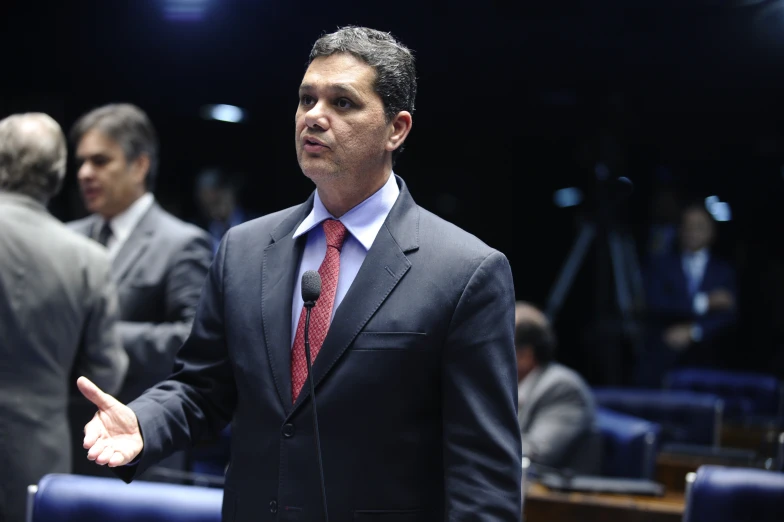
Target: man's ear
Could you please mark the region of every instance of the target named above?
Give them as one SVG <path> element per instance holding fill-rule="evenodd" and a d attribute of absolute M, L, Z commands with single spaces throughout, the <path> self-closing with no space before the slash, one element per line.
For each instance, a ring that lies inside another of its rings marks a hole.
<path fill-rule="evenodd" d="M 132 174 L 135 180 L 145 185 L 146 179 L 149 173 L 150 165 L 150 160 L 149 155 L 143 153 L 138 156 L 132 163 Z"/>
<path fill-rule="evenodd" d="M 411 130 L 413 121 L 411 114 L 407 111 L 400 111 L 393 119 L 390 123 L 390 134 L 385 146 L 386 150 L 392 152 L 402 145 Z"/>

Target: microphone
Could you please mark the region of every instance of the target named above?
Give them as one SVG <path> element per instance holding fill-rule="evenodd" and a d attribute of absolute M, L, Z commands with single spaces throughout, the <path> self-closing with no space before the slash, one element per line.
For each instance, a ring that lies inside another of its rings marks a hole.
<path fill-rule="evenodd" d="M 325 522 L 328 522 L 328 513 L 322 456 L 318 424 L 315 389 L 312 373 L 312 368 L 309 335 L 309 327 L 311 311 L 320 295 L 321 289 L 321 278 L 319 272 L 312 270 L 308 270 L 303 274 L 301 284 L 301 289 L 304 306 L 306 310 L 306 316 L 304 328 L 304 343 L 309 384 L 311 395 L 313 419 L 314 435 L 319 472 L 322 502 Z"/>

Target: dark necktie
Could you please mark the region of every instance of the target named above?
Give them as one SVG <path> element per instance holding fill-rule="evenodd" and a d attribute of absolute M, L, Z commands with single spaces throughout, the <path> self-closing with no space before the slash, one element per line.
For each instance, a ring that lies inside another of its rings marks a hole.
<path fill-rule="evenodd" d="M 321 277 L 322 285 L 321 293 L 311 313 L 309 332 L 312 363 L 316 358 L 327 334 L 330 323 L 336 292 L 340 266 L 340 252 L 347 233 L 345 226 L 339 221 L 332 219 L 324 220 L 322 225 L 325 233 L 327 246 L 326 253 L 318 272 Z M 303 305 L 299 320 L 291 356 L 292 402 L 296 400 L 307 378 L 307 364 L 304 346 L 304 327 L 306 312 Z"/>
<path fill-rule="evenodd" d="M 108 242 L 112 235 L 112 230 L 110 225 L 108 221 L 104 221 L 104 222 L 98 234 L 97 241 L 105 247 L 107 246 Z"/>

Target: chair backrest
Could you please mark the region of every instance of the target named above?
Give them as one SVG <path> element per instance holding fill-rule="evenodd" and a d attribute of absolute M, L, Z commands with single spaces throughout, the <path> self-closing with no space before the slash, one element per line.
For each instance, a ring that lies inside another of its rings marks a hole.
<path fill-rule="evenodd" d="M 37 486 L 31 486 L 28 501 L 27 522 L 134 522 L 142 520 L 146 522 L 220 522 L 223 492 L 219 489 L 140 481 L 127 484 L 119 479 L 63 474 L 49 474 L 42 477 Z"/>
<path fill-rule="evenodd" d="M 705 465 L 698 469 L 692 481 L 687 487 L 687 492 L 684 522 L 734 522 L 741 521 L 770 522 L 784 520 L 784 474 L 777 472 L 758 469 Z"/>
<path fill-rule="evenodd" d="M 601 407 L 596 412 L 596 426 L 602 435 L 603 449 L 602 475 L 619 477 L 652 479 L 655 471 L 656 451 L 658 447 L 661 430 L 661 426 L 656 423 Z"/>
<path fill-rule="evenodd" d="M 610 387 L 594 388 L 593 393 L 598 405 L 660 424 L 662 429 L 661 443 L 680 443 L 710 445 L 718 445 L 720 441 L 723 407 L 723 400 L 718 395 L 688 391 Z"/>
<path fill-rule="evenodd" d="M 774 417 L 781 416 L 784 408 L 784 401 L 782 384 L 776 376 L 758 373 L 689 367 L 671 370 L 664 376 L 664 388 L 678 390 L 687 390 L 717 394 L 725 400 L 725 418 L 760 417 Z"/>

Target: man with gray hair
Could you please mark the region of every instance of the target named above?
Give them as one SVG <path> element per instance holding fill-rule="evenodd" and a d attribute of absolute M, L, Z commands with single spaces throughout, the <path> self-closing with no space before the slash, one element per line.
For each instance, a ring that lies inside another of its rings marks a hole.
<path fill-rule="evenodd" d="M 231 422 L 231 451 L 223 498 L 223 521 L 287 520 L 296 521 L 335 520 L 416 522 L 453 521 L 519 522 L 521 518 L 521 441 L 516 412 L 513 279 L 507 257 L 473 236 L 418 206 L 392 165 L 412 127 L 416 80 L 413 53 L 387 33 L 362 27 L 346 27 L 317 40 L 300 85 L 295 117 L 295 149 L 301 170 L 316 186 L 305 203 L 230 228 L 223 238 L 206 282 L 192 331 L 178 355 L 177 373 L 125 406 L 82 377 L 76 384 L 100 411 L 86 426 L 84 444 L 90 460 L 113 467 L 124 480 L 131 480 L 160 459 Z M 318 289 L 299 282 L 319 279 Z"/>
<path fill-rule="evenodd" d="M 73 232 L 48 213 L 46 203 L 59 191 L 66 167 L 66 141 L 58 124 L 46 114 L 30 113 L 10 116 L 0 121 L 0 297 L 0 479 L 0 521 L 20 522 L 24 519 L 26 486 L 37 483 L 44 474 L 71 472 L 71 460 L 67 414 L 67 396 L 72 374 L 89 374 L 113 392 L 119 389 L 129 363 L 116 331 L 117 298 L 109 274 L 109 260 L 103 248 Z"/>

